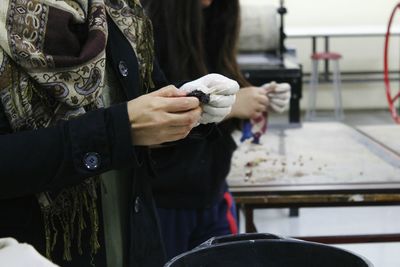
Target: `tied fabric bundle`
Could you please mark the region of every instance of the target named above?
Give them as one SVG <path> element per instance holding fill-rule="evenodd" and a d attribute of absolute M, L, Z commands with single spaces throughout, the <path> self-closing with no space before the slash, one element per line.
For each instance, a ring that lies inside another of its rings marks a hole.
<path fill-rule="evenodd" d="M 277 113 L 281 113 L 287 110 L 289 105 L 291 94 L 291 86 L 287 83 L 282 83 L 270 82 L 272 83 L 267 83 L 261 86 L 261 89 L 264 90 L 270 101 L 269 105 L 269 109 Z M 263 114 L 257 118 L 253 118 L 248 121 L 244 123 L 242 131 L 241 143 L 248 139 L 252 138 L 252 143 L 256 144 L 260 144 L 260 137 L 267 131 L 268 117 L 268 112 L 263 112 Z"/>
<path fill-rule="evenodd" d="M 33 267 L 59 267 L 52 263 L 45 258 L 36 251 L 31 245 L 24 243 L 18 243 L 15 239 L 11 238 L 0 238 L 0 256 L 1 262 L 3 266 L 14 267 L 24 267 L 28 266 Z"/>
<path fill-rule="evenodd" d="M 235 95 L 239 89 L 239 85 L 236 81 L 215 73 L 211 73 L 200 78 L 196 80 L 186 83 L 180 87 L 180 90 L 187 92 L 189 94 L 195 91 L 200 91 L 208 96 L 206 103 L 202 103 L 202 107 L 203 111 L 199 123 L 201 124 L 214 123 L 222 121 L 230 112 L 233 104 L 234 104 L 236 97 Z"/>
<path fill-rule="evenodd" d="M 89 111 L 103 107 L 102 92 L 105 85 L 105 72 L 106 58 L 105 51 L 108 34 L 107 27 L 107 14 L 109 15 L 130 43 L 137 56 L 143 90 L 154 87 L 151 77 L 154 57 L 151 21 L 145 16 L 139 0 L 0 0 L 0 100 L 13 132 L 46 128 L 54 125 L 59 121 L 77 117 Z M 100 246 L 97 237 L 99 226 L 99 216 L 97 206 L 98 177 L 92 177 L 77 185 L 54 192 L 41 192 L 36 195 L 42 211 L 46 242 L 46 256 L 51 259 L 51 253 L 61 236 L 64 243 L 63 259 L 71 261 L 71 248 L 74 240 L 78 252 L 82 254 L 81 233 L 89 226 L 91 233 L 90 245 L 92 254 L 96 253 Z M 89 225 L 84 219 L 90 220 Z"/>

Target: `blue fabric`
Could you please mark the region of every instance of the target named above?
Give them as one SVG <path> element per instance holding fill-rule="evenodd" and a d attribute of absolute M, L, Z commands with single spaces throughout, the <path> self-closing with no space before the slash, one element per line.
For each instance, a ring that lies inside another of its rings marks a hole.
<path fill-rule="evenodd" d="M 157 208 L 161 227 L 162 235 L 168 260 L 197 246 L 212 237 L 231 234 L 230 227 L 227 218 L 227 202 L 222 198 L 218 203 L 210 208 L 204 209 L 173 209 Z M 234 201 L 231 208 L 232 214 L 236 220 L 236 209 Z"/>

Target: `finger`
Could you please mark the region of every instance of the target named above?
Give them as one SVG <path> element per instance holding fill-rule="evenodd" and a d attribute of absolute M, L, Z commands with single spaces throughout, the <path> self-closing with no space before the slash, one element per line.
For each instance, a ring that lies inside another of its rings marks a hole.
<path fill-rule="evenodd" d="M 231 107 L 226 107 L 222 108 L 214 107 L 208 105 L 204 105 L 203 108 L 203 113 L 207 113 L 213 116 L 220 117 L 224 117 L 231 112 Z"/>
<path fill-rule="evenodd" d="M 267 111 L 267 106 L 262 104 L 261 104 L 257 105 L 257 106 L 255 110 L 259 112 L 262 112 Z"/>
<path fill-rule="evenodd" d="M 172 127 L 179 127 L 192 126 L 196 125 L 198 121 L 199 121 L 202 114 L 202 110 L 199 106 L 198 108 L 188 111 L 181 113 L 169 113 L 167 116 L 168 121 L 167 123 Z"/>
<path fill-rule="evenodd" d="M 273 82 L 275 81 L 268 83 L 261 86 L 266 90 L 267 93 L 272 92 L 274 91 L 277 85 L 276 82 Z"/>
<path fill-rule="evenodd" d="M 195 97 L 161 97 L 163 98 L 159 98 L 160 104 L 160 108 L 165 111 L 171 113 L 185 112 L 186 111 L 198 108 L 200 104 L 199 100 Z"/>
<path fill-rule="evenodd" d="M 263 105 L 265 105 L 265 106 L 269 104 L 270 100 L 266 95 L 260 95 L 258 98 L 258 102 Z"/>
<path fill-rule="evenodd" d="M 169 85 L 153 92 L 149 93 L 149 95 L 164 97 L 176 97 L 185 96 L 186 94 L 185 92 L 181 91 L 174 86 L 173 85 Z"/>
<path fill-rule="evenodd" d="M 168 128 L 167 127 L 166 133 L 167 137 L 169 134 L 169 136 L 184 135 L 188 133 L 193 128 L 187 125 L 183 125 L 185 126 L 172 126 Z"/>
<path fill-rule="evenodd" d="M 211 94 L 210 96 L 210 100 L 208 104 L 208 105 L 213 106 L 219 108 L 227 107 L 231 107 L 235 102 L 236 96 L 234 95 L 228 95 L 230 96 L 224 95 L 219 95 Z"/>
<path fill-rule="evenodd" d="M 263 112 L 257 112 L 253 114 L 250 119 L 254 119 L 253 120 L 258 118 L 262 116 L 263 114 Z"/>

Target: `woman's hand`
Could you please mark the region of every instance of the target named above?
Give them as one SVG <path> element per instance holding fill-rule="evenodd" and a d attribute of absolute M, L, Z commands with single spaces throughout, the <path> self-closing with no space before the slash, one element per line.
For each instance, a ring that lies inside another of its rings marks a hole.
<path fill-rule="evenodd" d="M 277 112 L 277 113 L 281 113 L 285 111 L 289 108 L 289 106 L 291 95 L 291 88 L 290 84 L 286 83 L 280 83 L 273 82 L 265 84 L 262 87 L 264 88 L 270 101 L 270 106 L 271 110 Z"/>
<path fill-rule="evenodd" d="M 269 103 L 269 100 L 264 89 L 257 87 L 246 87 L 240 89 L 236 95 L 236 101 L 233 106 L 231 112 L 227 118 L 253 119 L 261 116 L 263 112 L 267 111 Z"/>
<path fill-rule="evenodd" d="M 167 142 L 175 141 L 184 138 L 188 135 L 192 128 L 198 124 L 202 111 L 199 105 L 199 100 L 194 97 L 186 97 L 186 92 L 181 91 L 173 86 L 168 86 L 159 90 L 139 97 L 128 102 L 128 113 L 132 131 L 131 132 L 133 145 L 155 145 Z"/>

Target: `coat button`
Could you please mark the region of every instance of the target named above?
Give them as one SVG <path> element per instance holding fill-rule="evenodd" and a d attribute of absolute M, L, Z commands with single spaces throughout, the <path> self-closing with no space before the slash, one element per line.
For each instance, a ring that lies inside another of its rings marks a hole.
<path fill-rule="evenodd" d="M 134 205 L 134 209 L 135 213 L 139 213 L 140 209 L 140 198 L 138 197 L 136 197 Z"/>
<path fill-rule="evenodd" d="M 128 69 L 127 65 L 124 61 L 120 61 L 118 66 L 120 74 L 124 77 L 127 77 L 128 75 Z"/>
<path fill-rule="evenodd" d="M 89 152 L 84 155 L 83 160 L 85 167 L 89 170 L 95 170 L 99 168 L 101 159 L 99 154 L 94 152 Z"/>

